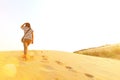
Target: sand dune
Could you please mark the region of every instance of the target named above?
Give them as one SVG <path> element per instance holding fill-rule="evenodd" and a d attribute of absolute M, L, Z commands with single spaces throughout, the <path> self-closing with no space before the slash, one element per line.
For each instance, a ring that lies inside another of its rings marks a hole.
<path fill-rule="evenodd" d="M 95 56 L 102 57 L 115 59 L 119 59 L 120 61 L 120 43 L 116 44 L 112 44 L 101 46 L 91 48 L 79 50 L 74 52 L 74 53 L 88 55 Z"/>
<path fill-rule="evenodd" d="M 26 61 L 21 57 L 23 53 L 21 52 L 23 51 L 14 51 L 4 52 L 0 52 L 0 80 L 119 80 L 120 78 L 120 62 L 119 60 L 115 60 L 104 58 L 95 57 L 83 55 L 70 53 L 66 52 L 56 51 L 45 50 L 47 51 L 29 51 L 28 60 Z"/>

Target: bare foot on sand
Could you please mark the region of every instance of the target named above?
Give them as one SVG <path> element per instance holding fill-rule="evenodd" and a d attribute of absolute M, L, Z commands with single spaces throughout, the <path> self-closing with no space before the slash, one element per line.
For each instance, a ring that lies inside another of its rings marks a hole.
<path fill-rule="evenodd" d="M 27 61 L 25 60 L 27 60 L 27 56 L 23 55 L 22 56 L 23 60 Z"/>

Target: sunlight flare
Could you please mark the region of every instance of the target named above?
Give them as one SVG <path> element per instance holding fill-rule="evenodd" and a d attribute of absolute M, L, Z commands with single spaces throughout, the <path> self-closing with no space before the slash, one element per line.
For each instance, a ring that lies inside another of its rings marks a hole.
<path fill-rule="evenodd" d="M 3 71 L 4 75 L 10 77 L 14 77 L 16 75 L 17 71 L 16 66 L 13 64 L 7 64 L 3 66 Z"/>

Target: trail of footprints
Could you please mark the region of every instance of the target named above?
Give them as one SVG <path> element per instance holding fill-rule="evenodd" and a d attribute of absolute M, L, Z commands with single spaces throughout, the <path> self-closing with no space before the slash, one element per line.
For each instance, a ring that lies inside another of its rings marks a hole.
<path fill-rule="evenodd" d="M 62 65 L 63 66 L 68 70 L 73 72 L 77 72 L 77 71 L 73 69 L 73 67 L 66 65 L 60 61 L 56 60 L 55 63 L 59 64 L 57 65 Z M 88 73 L 84 73 L 85 77 L 86 75 L 87 77 L 93 79 L 91 80 L 95 80 L 94 76 Z M 45 62 L 44 61 L 47 62 L 48 62 L 48 57 L 44 55 L 42 55 L 42 60 L 44 60 L 41 62 Z M 46 68 L 49 69 L 53 69 L 51 66 L 47 65 Z M 55 80 L 59 80 L 57 77 Z"/>
<path fill-rule="evenodd" d="M 63 66 L 68 70 L 75 72 L 78 72 L 74 70 L 71 66 L 67 66 L 63 63 L 57 60 L 54 62 L 58 64 L 58 65 L 62 65 Z M 48 59 L 48 57 L 44 55 L 42 55 L 42 61 L 40 62 L 49 62 Z"/>
<path fill-rule="evenodd" d="M 77 72 L 77 71 L 73 69 L 73 67 L 66 65 L 60 61 L 56 60 L 55 63 L 59 65 L 63 66 L 68 70 L 73 72 Z M 49 63 L 48 57 L 44 55 L 40 56 L 42 57 L 42 60 L 39 62 L 45 62 Z M 94 76 L 88 73 L 85 73 L 83 74 L 92 80 L 96 80 Z M 54 70 L 54 68 L 48 65 L 44 65 L 45 70 L 48 71 Z M 59 80 L 59 78 L 55 78 L 55 80 Z M 33 59 L 33 55 L 32 58 L 30 55 L 30 59 Z M 42 51 L 41 53 L 43 53 Z"/>

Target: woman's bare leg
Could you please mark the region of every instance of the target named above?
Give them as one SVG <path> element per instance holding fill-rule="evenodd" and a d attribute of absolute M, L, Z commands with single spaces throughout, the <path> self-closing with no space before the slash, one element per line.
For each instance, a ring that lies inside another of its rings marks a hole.
<path fill-rule="evenodd" d="M 27 57 L 28 47 L 27 42 L 24 42 L 24 56 L 25 60 L 27 58 L 26 55 Z"/>

